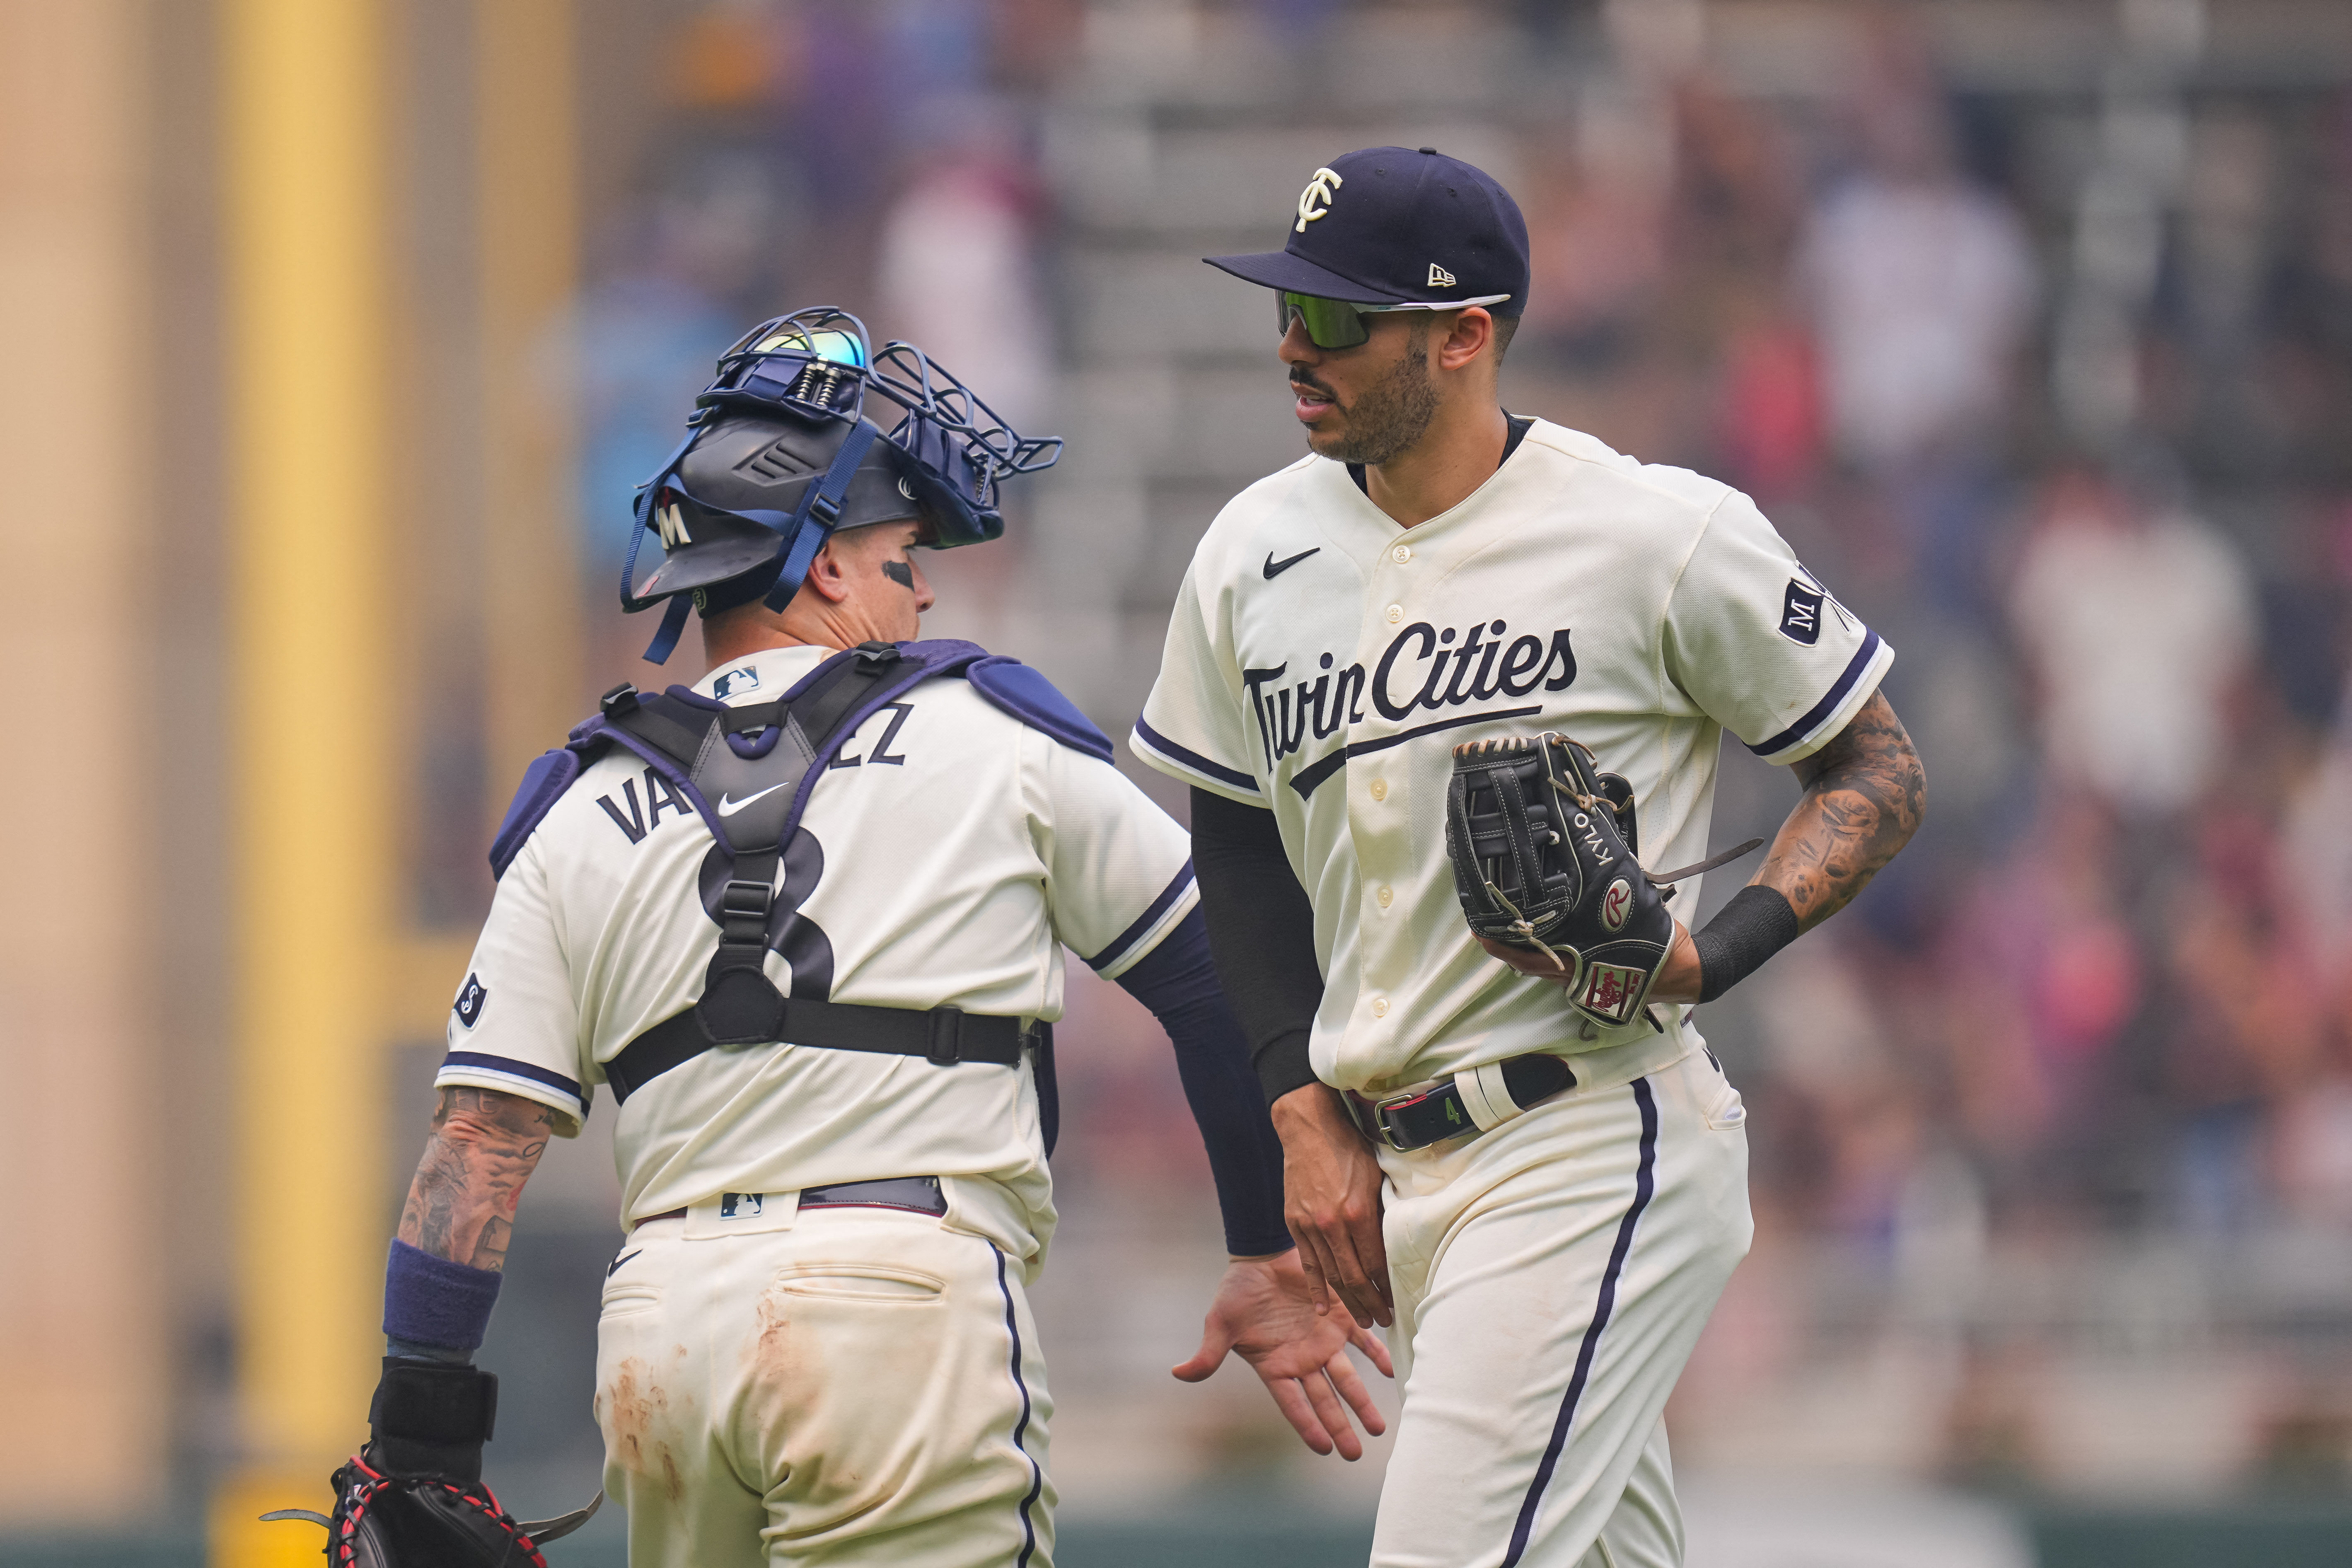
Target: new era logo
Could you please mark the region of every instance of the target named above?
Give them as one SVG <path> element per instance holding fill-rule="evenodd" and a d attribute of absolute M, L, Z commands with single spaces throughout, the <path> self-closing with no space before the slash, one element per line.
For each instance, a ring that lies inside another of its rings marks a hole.
<path fill-rule="evenodd" d="M 1456 282 L 1454 276 L 1433 262 L 1429 267 L 1427 286 L 1432 288 L 1445 287 L 1454 287 Z"/>

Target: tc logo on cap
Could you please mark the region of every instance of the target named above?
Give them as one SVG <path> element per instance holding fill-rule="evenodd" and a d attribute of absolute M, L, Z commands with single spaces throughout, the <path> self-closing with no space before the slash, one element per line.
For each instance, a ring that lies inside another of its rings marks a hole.
<path fill-rule="evenodd" d="M 1345 183 L 1342 177 L 1328 167 L 1318 167 L 1298 198 L 1297 232 L 1305 233 L 1308 223 L 1325 216 L 1329 210 L 1338 187 Z"/>

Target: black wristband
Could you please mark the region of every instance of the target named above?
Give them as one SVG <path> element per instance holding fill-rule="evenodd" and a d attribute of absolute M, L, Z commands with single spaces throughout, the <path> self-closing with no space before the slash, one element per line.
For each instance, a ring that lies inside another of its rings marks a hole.
<path fill-rule="evenodd" d="M 1801 923 L 1785 896 L 1776 889 L 1754 884 L 1742 888 L 1693 939 L 1701 969 L 1699 1002 L 1712 1002 L 1801 935 Z"/>
<path fill-rule="evenodd" d="M 498 1380 L 494 1374 L 471 1367 L 393 1356 L 384 1359 L 383 1375 L 370 1410 L 372 1436 L 368 1458 L 379 1471 L 389 1476 L 443 1475 L 471 1481 L 479 1479 L 482 1447 L 491 1436 L 495 1420 Z"/>

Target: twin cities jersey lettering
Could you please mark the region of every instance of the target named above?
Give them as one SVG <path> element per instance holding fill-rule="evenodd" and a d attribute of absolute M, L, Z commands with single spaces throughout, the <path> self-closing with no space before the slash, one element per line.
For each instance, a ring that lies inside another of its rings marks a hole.
<path fill-rule="evenodd" d="M 772 935 L 765 972 L 791 997 L 1052 1020 L 1063 1012 L 1063 944 L 1113 979 L 1153 950 L 1196 903 L 1186 834 L 1111 765 L 1022 723 L 955 678 L 921 683 L 862 723 L 818 783 L 780 867 L 781 937 Z M 697 890 L 724 868 L 709 826 L 641 760 L 615 748 L 585 771 L 541 823 L 503 875 L 448 1029 L 449 1051 L 436 1082 L 505 1089 L 583 1118 L 607 1061 L 638 1035 L 696 1002 L 720 934 Z M 1034 1265 L 1054 1221 L 1031 1071 L 823 1048 L 765 1046 L 710 1050 L 651 1079 L 614 1112 L 625 1222 L 719 1196 L 905 1175 L 983 1178 L 955 1189 L 1002 1195 L 994 1213 L 951 1215 Z M 734 704 L 787 692 L 833 650 L 796 647 L 764 651 L 714 670 L 695 689 Z M 750 804 L 722 795 L 710 806 L 723 815 Z"/>
<path fill-rule="evenodd" d="M 1643 863 L 1659 869 L 1704 858 L 1723 730 L 1777 764 L 1808 756 L 1843 727 L 1881 680 L 1893 650 L 1817 582 L 1746 496 L 1684 469 L 1642 465 L 1587 436 L 1538 420 L 1494 477 L 1448 513 L 1402 531 L 1357 488 L 1341 464 L 1310 456 L 1252 486 L 1226 506 L 1200 544 L 1175 605 L 1160 674 L 1131 741 L 1139 756 L 1166 773 L 1275 813 L 1291 862 L 1311 897 L 1326 991 L 1311 1044 L 1316 1071 L 1336 1087 L 1384 1090 L 1531 1050 L 1584 1050 L 1626 1043 L 1648 1023 L 1584 1037 L 1553 986 L 1518 976 L 1477 948 L 1460 917 L 1442 836 L 1452 746 L 1476 738 L 1552 730 L 1578 738 L 1635 786 Z M 1659 1008 L 1661 1022 L 1683 1030 L 1683 1008 Z M 1696 880 L 1676 903 L 1696 907 Z"/>

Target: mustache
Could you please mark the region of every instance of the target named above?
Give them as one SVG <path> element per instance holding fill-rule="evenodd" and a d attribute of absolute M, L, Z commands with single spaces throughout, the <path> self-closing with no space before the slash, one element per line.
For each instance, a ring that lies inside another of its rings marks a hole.
<path fill-rule="evenodd" d="M 1295 390 L 1313 392 L 1323 399 L 1337 405 L 1339 400 L 1333 391 L 1311 376 L 1295 372 L 1287 378 Z"/>

